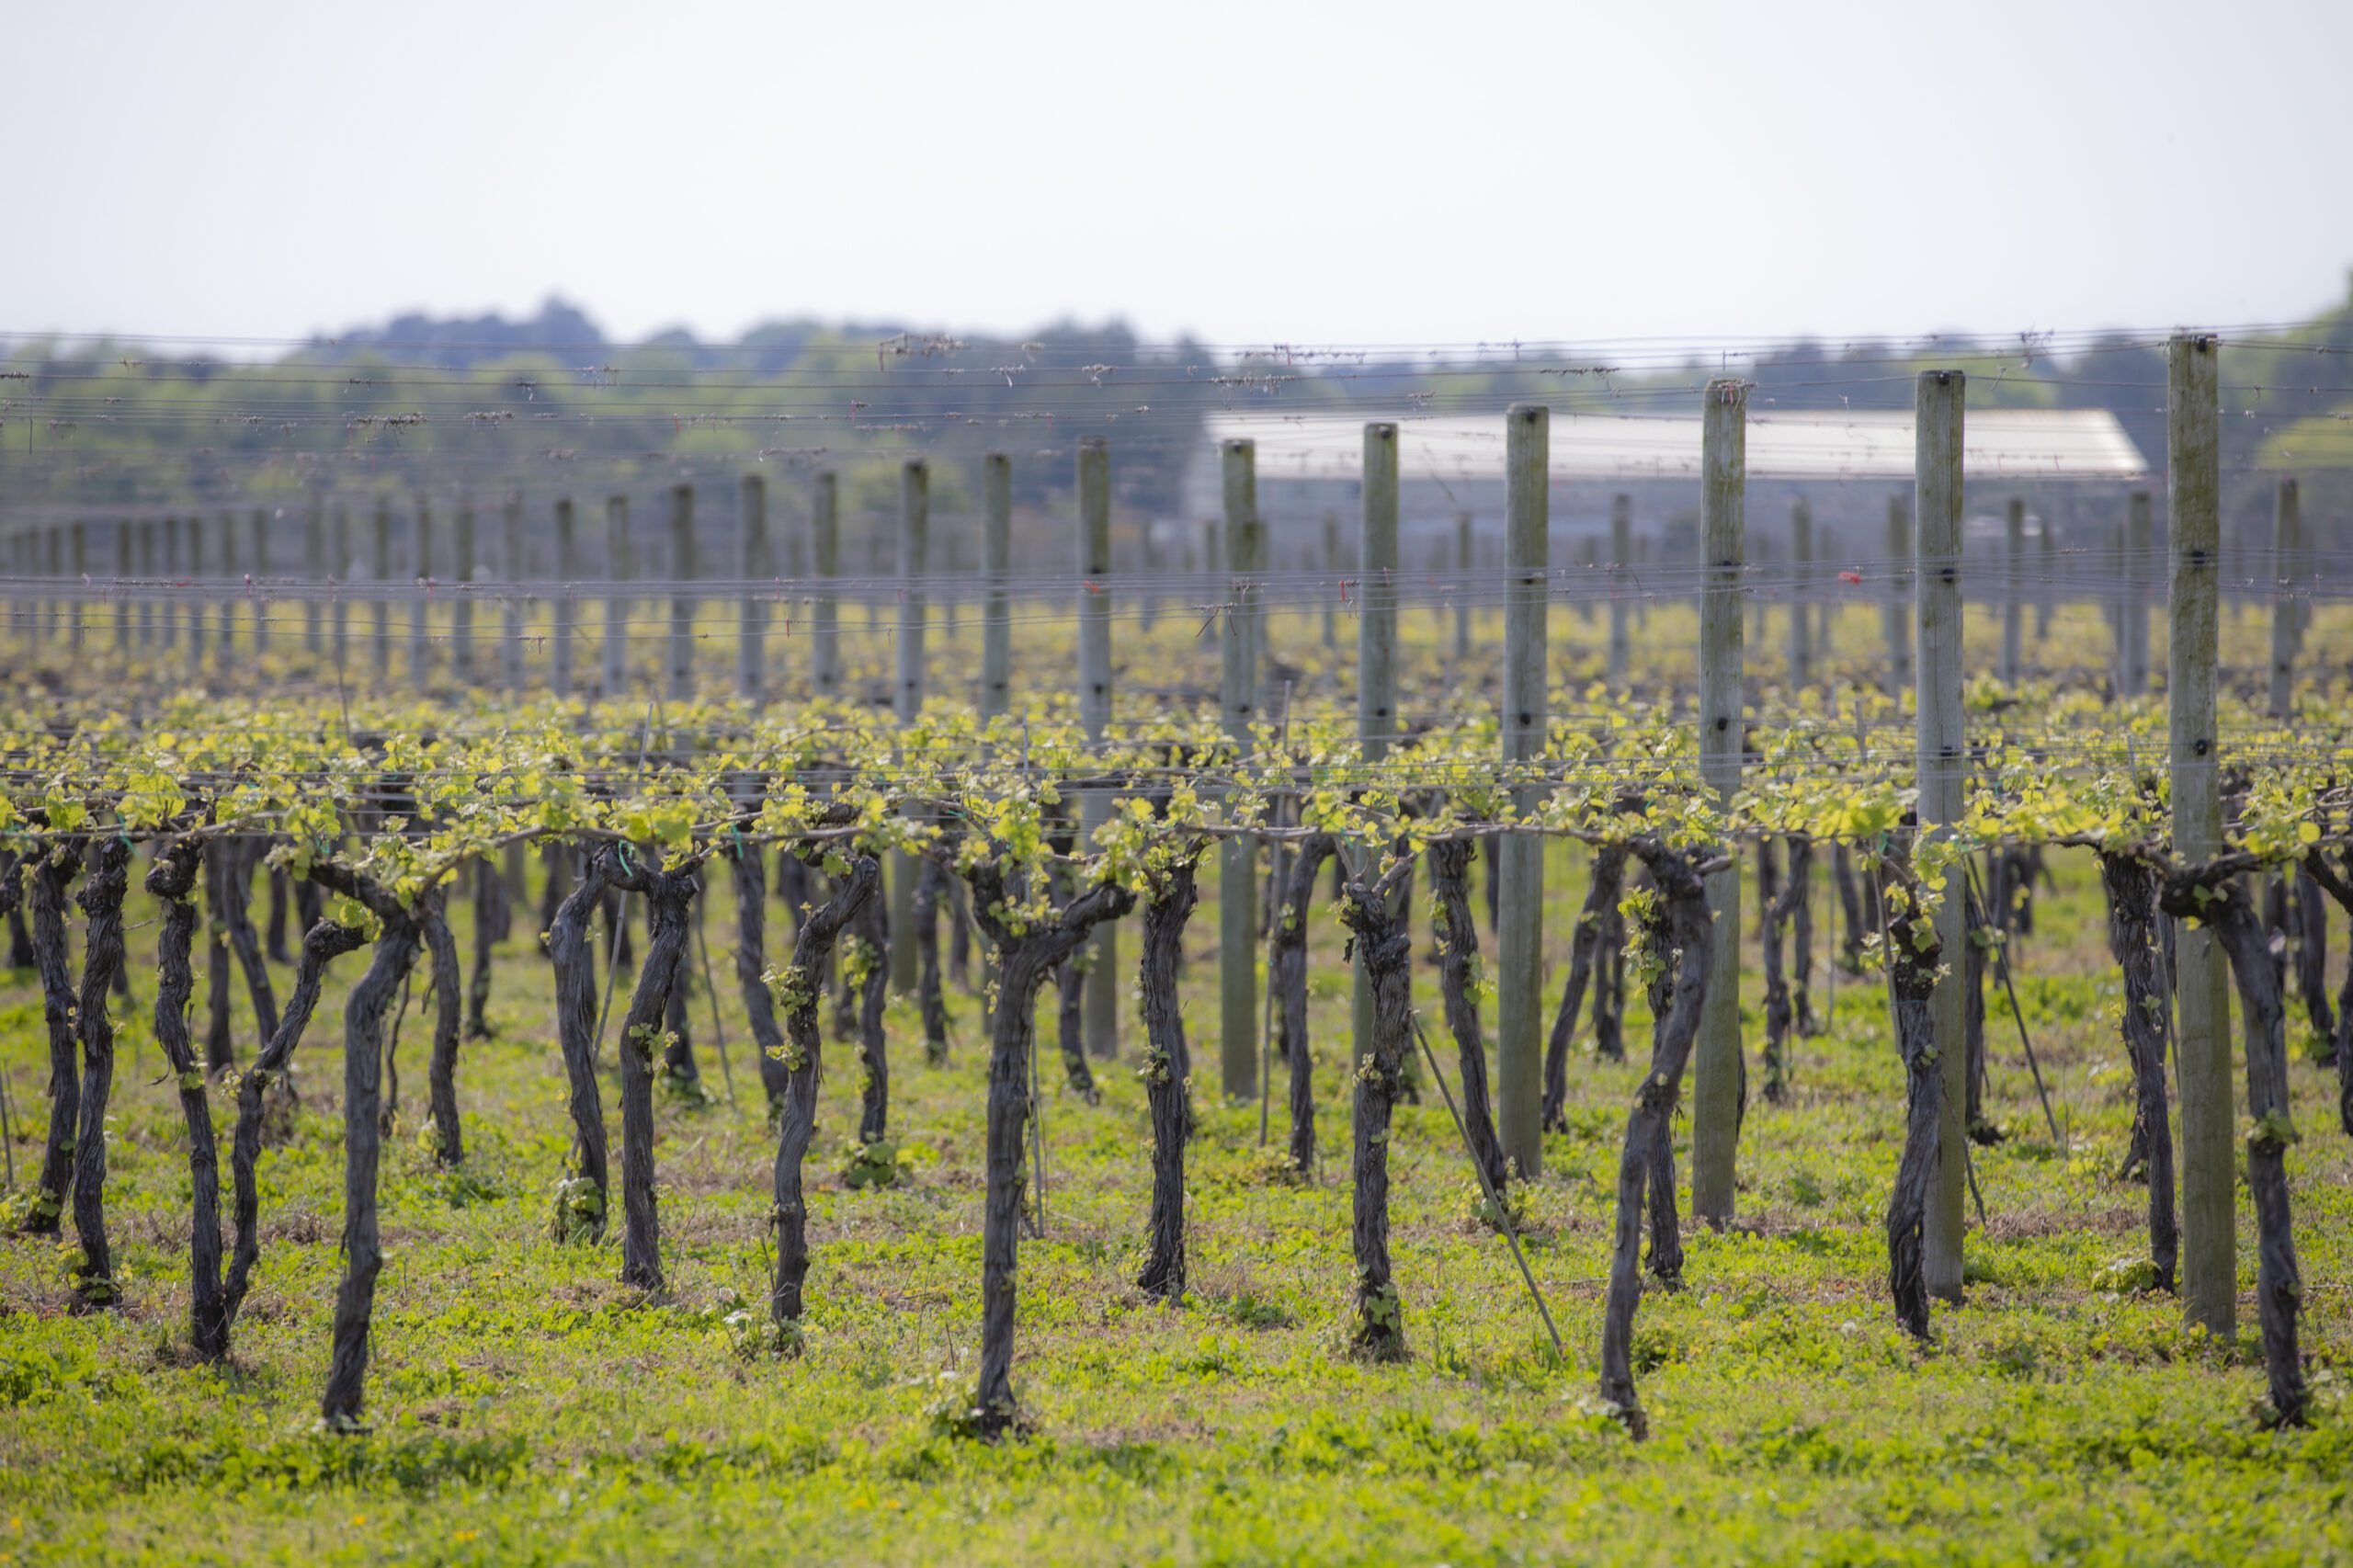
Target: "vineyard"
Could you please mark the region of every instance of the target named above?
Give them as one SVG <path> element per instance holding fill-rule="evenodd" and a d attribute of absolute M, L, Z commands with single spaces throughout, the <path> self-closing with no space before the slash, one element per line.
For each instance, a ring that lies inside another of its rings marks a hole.
<path fill-rule="evenodd" d="M 758 1551 L 895 1561 L 1512 1560 L 1531 1556 L 2305 1562 L 2352 1554 L 2344 1376 L 2353 1358 L 2353 644 L 2334 483 L 2302 491 L 2273 449 L 2225 457 L 2224 419 L 2287 347 L 2157 340 L 2164 451 L 2141 469 L 2073 426 L 2026 420 L 2006 363 L 1901 369 L 1890 471 L 1856 415 L 1777 412 L 1770 380 L 1668 375 L 1623 392 L 1677 449 L 1651 512 L 1563 459 L 1590 437 L 1593 397 L 1490 368 L 1405 417 L 1347 419 L 1336 452 L 1222 406 L 1276 395 L 1272 358 L 1205 394 L 1140 388 L 1154 366 L 1079 365 L 1019 452 L 902 391 L 965 345 L 884 343 L 840 449 L 740 448 L 742 388 L 692 384 L 606 416 L 664 451 L 600 450 L 593 492 L 511 421 L 596 418 L 513 372 L 402 388 L 435 415 L 310 409 L 299 362 L 209 381 L 201 395 L 284 426 L 214 449 L 109 435 L 9 468 L 2 751 L 0 1556 L 575 1562 Z M 17 375 L 55 425 L 103 394 L 168 427 L 177 390 L 54 366 Z M 1404 496 L 1441 415 L 1472 427 L 1435 526 Z M 1052 362 L 1026 378 L 976 361 L 952 396 L 1038 414 Z M 1216 517 L 1146 524 L 1114 397 L 1161 510 L 1195 464 Z M 1284 476 L 1330 458 L 1341 488 L 1292 506 Z M 657 496 L 663 550 L 631 530 L 630 494 Z M 1607 512 L 1566 562 L 1553 533 Z"/>

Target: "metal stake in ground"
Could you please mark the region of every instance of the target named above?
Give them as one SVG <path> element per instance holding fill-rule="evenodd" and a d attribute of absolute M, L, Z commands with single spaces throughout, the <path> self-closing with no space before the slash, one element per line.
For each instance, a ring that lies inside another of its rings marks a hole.
<path fill-rule="evenodd" d="M 1554 1349 L 1557 1363 L 1565 1364 L 1565 1351 L 1549 1310 L 1526 1262 L 1516 1224 L 1474 1153 L 1468 1131 L 1447 1078 L 1421 1025 L 1418 1014 L 1412 1015 L 1415 1034 L 1432 1076 L 1439 1087 L 1487 1204 L 1505 1232 L 1524 1282 L 1540 1315 Z"/>

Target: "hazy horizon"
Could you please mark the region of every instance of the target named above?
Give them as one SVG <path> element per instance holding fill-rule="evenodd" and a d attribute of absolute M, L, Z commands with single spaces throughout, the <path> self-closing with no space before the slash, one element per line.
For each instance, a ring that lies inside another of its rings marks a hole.
<path fill-rule="evenodd" d="M 0 331 L 297 339 L 380 324 L 400 314 L 527 316 L 558 295 L 628 342 L 678 325 L 709 342 L 794 316 L 1012 335 L 1060 321 L 1123 322 L 1153 342 L 1408 344 L 2073 330 L 2296 320 L 2346 301 L 2353 219 L 2336 157 L 2336 64 L 2353 54 L 2353 7 L 2269 3 L 2234 7 L 2225 29 L 2191 5 L 1976 7 L 1961 27 L 1908 7 L 1818 6 L 1802 24 L 1741 8 L 1497 7 L 1448 18 L 1411 6 L 1195 8 L 1172 20 L 1062 6 L 787 14 L 722 3 L 642 15 L 611 5 L 332 13 L 270 0 L 230 21 L 161 6 L 19 17 L 18 123 L 49 130 L 0 182 L 17 241 L 0 252 Z"/>

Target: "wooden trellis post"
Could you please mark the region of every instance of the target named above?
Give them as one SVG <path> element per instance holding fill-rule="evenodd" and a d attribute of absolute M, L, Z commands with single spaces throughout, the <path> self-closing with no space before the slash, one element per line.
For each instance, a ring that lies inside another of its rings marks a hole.
<path fill-rule="evenodd" d="M 1966 751 L 1962 704 L 1962 604 L 1960 577 L 1963 483 L 1964 374 L 1957 370 L 1928 370 L 1918 375 L 1915 396 L 1915 473 L 1916 551 L 1914 574 L 1917 634 L 1916 751 L 1917 818 L 1923 836 L 1932 836 L 1961 820 Z M 1968 1070 L 1963 1040 L 1963 966 L 1958 961 L 1943 965 L 1929 1001 L 1943 1089 L 1938 1161 L 1923 1220 L 1923 1278 L 1930 1295 L 1953 1302 L 1961 1299 L 1967 1131 L 1965 1117 Z M 1943 951 L 1957 956 L 1963 952 L 1965 897 L 1961 879 L 1948 872 L 1935 922 Z"/>
<path fill-rule="evenodd" d="M 2171 563 L 2168 735 L 2173 848 L 2181 862 L 2195 866 L 2222 850 L 2216 715 L 2220 531 L 2218 340 L 2211 335 L 2181 335 L 2168 341 L 2167 448 L 2171 522 Z M 2234 1334 L 2236 1294 L 2234 1130 L 2236 1117 L 2224 957 L 2210 928 L 2182 926 L 2176 935 L 2175 974 L 2179 1026 L 2177 1062 L 2181 1115 L 2182 1244 L 2180 1249 L 2182 1298 L 2188 1320 L 2227 1340 Z"/>
<path fill-rule="evenodd" d="M 1078 706 L 1082 725 L 1091 745 L 1102 744 L 1112 712 L 1110 480 L 1108 446 L 1102 437 L 1091 436 L 1078 443 L 1075 479 L 1079 520 L 1077 566 L 1082 582 L 1078 606 Z M 1131 983 L 1118 970 L 1117 921 L 1104 920 L 1093 927 L 1092 954 L 1083 1001 L 1083 1037 L 1088 1054 L 1107 1058 L 1118 1055 L 1120 1006 Z M 1091 844 L 1096 830 L 1108 821 L 1112 804 L 1111 790 L 1086 790 L 1080 801 L 1083 844 Z"/>
<path fill-rule="evenodd" d="M 1546 682 L 1549 593 L 1550 410 L 1542 405 L 1515 404 L 1506 414 L 1506 589 L 1500 756 L 1505 766 L 1541 764 L 1550 707 Z M 1532 1181 L 1540 1174 L 1543 1015 L 1543 839 L 1531 835 L 1510 835 L 1494 842 L 1499 894 L 1495 1103 L 1498 1136 L 1506 1158 L 1516 1163 L 1520 1179 Z M 1524 818 L 1540 810 L 1547 791 L 1530 783 L 1513 790 L 1514 811 Z"/>
<path fill-rule="evenodd" d="M 1263 528 L 1256 511 L 1254 441 L 1237 437 L 1222 443 L 1222 460 L 1224 519 L 1223 540 L 1230 579 L 1222 615 L 1222 718 L 1225 733 L 1240 756 L 1251 756 L 1255 743 L 1251 728 L 1257 716 L 1258 652 L 1256 608 L 1256 575 L 1263 568 Z M 1256 1093 L 1258 1071 L 1256 846 L 1250 835 L 1235 835 L 1222 841 L 1220 884 L 1221 1070 L 1222 1090 L 1230 1097 L 1245 1098 Z"/>
<path fill-rule="evenodd" d="M 1726 804 L 1741 787 L 1743 747 L 1744 629 L 1741 606 L 1745 550 L 1746 383 L 1728 379 L 1710 381 L 1703 404 L 1700 528 L 1703 578 L 1700 623 L 1699 712 L 1701 778 Z M 1739 1031 L 1740 858 L 1734 855 L 1728 867 L 1707 879 L 1708 901 L 1715 917 L 1712 958 L 1694 1051 L 1692 1124 L 1692 1210 L 1713 1227 L 1729 1224 L 1734 1216 L 1737 1145 L 1745 1071 Z"/>

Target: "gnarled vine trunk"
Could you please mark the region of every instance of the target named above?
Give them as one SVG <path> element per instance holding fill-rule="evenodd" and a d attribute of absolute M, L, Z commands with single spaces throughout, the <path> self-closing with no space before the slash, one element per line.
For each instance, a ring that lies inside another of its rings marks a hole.
<path fill-rule="evenodd" d="M 32 941 L 23 911 L 22 856 L 15 849 L 0 849 L 0 916 L 5 916 L 7 940 L 6 967 L 17 971 L 33 970 L 37 965 Z"/>
<path fill-rule="evenodd" d="M 289 939 L 290 897 L 289 878 L 284 870 L 274 866 L 268 868 L 267 875 L 267 896 L 266 931 L 266 951 L 268 961 L 279 963 L 291 962 L 287 944 Z M 265 853 L 268 839 L 259 840 Z"/>
<path fill-rule="evenodd" d="M 232 1018 L 232 959 L 225 919 L 227 863 L 240 851 L 235 838 L 222 838 L 214 840 L 205 858 L 203 876 L 210 919 L 207 928 L 207 1010 L 206 1053 L 209 1071 L 222 1074 L 234 1067 L 236 1056 Z"/>
<path fill-rule="evenodd" d="M 2340 1128 L 2347 1135 L 2353 1136 L 2353 944 L 2349 944 L 2346 972 L 2337 997 L 2332 1052 L 2338 1079 Z M 2323 850 L 2308 851 L 2305 871 L 2347 912 L 2353 914 L 2353 847 L 2341 851 L 2347 875 L 2341 875 L 2329 866 Z"/>
<path fill-rule="evenodd" d="M 105 1222 L 106 1125 L 114 1073 L 114 1026 L 108 1006 L 124 961 L 122 903 L 127 891 L 131 845 L 120 834 L 98 838 L 79 901 L 87 919 L 82 988 L 76 1019 L 81 1046 L 83 1079 L 80 1090 L 73 1210 L 82 1256 L 76 1278 L 76 1294 L 85 1306 L 112 1306 L 119 1298 Z"/>
<path fill-rule="evenodd" d="M 2309 1027 L 2325 1062 L 2334 1062 L 2336 1024 L 2327 985 L 2327 912 L 2319 884 L 2308 870 L 2299 869 L 2294 881 L 2296 923 L 2295 970 L 2298 991 L 2305 1006 Z"/>
<path fill-rule="evenodd" d="M 985 1154 L 982 1350 L 974 1426 L 983 1437 L 1001 1435 L 1019 1420 L 1010 1381 L 1025 1143 L 1029 1101 L 1029 1066 L 1037 994 L 1051 970 L 1069 957 L 1101 920 L 1121 917 L 1133 907 L 1133 894 L 1107 883 L 1092 887 L 1033 926 L 1017 929 L 1005 920 L 1006 887 L 995 862 L 965 869 L 976 915 L 998 950 L 998 1003 L 992 1018 Z"/>
<path fill-rule="evenodd" d="M 693 868 L 661 869 L 650 858 L 652 851 L 639 851 L 633 867 L 614 878 L 617 886 L 643 895 L 650 917 L 646 954 L 625 1017 L 618 1049 L 620 1062 L 624 1224 L 622 1281 L 650 1291 L 663 1289 L 654 1154 L 654 1124 L 653 1095 L 655 1049 L 662 1043 L 671 995 L 677 985 L 688 938 L 689 906 L 699 885 Z"/>
<path fill-rule="evenodd" d="M 918 865 L 911 901 L 915 941 L 919 962 L 918 996 L 924 1033 L 926 1061 L 935 1066 L 946 1062 L 949 1053 L 948 1021 L 944 1000 L 939 934 L 939 908 L 950 880 L 949 872 L 934 861 L 925 858 Z"/>
<path fill-rule="evenodd" d="M 1597 981 L 1597 971 L 1606 974 L 1608 962 L 1597 963 L 1611 930 L 1622 885 L 1625 850 L 1619 845 L 1604 844 L 1594 849 L 1587 892 L 1573 934 L 1568 974 L 1548 1041 L 1544 1063 L 1542 1125 L 1548 1131 L 1566 1131 L 1567 1060 L 1574 1044 L 1577 1022 L 1588 985 L 1594 989 L 1597 1052 L 1610 1060 L 1622 1059 L 1622 1040 L 1613 1026 L 1605 1042 L 1600 1027 L 1607 980 Z"/>
<path fill-rule="evenodd" d="M 80 839 L 56 841 L 44 846 L 35 864 L 30 895 L 34 955 L 41 987 L 50 1065 L 48 1090 L 50 1119 L 38 1189 L 21 1227 L 28 1234 L 56 1234 L 73 1190 L 80 1099 L 74 1016 L 76 1002 L 71 971 L 66 920 L 67 889 L 82 869 L 85 846 Z"/>
<path fill-rule="evenodd" d="M 1188 855 L 1174 858 L 1158 875 L 1144 905 L 1139 977 L 1146 1044 L 1142 1069 L 1153 1130 L 1153 1183 L 1147 1234 L 1147 1259 L 1135 1283 L 1147 1296 L 1172 1303 L 1182 1300 L 1187 1281 L 1184 1181 L 1188 1115 L 1187 1051 L 1177 988 L 1178 960 L 1185 926 L 1197 903 L 1197 859 Z M 1296 1044 L 1301 1056 L 1306 1055 L 1304 1036 Z M 1312 892 L 1313 867 L 1305 878 Z"/>
<path fill-rule="evenodd" d="M 778 1143 L 773 1172 L 774 1221 L 777 1231 L 777 1256 L 771 1288 L 771 1314 L 779 1330 L 793 1330 L 803 1312 L 803 1290 L 809 1262 L 802 1171 L 815 1126 L 821 1059 L 818 1017 L 819 981 L 835 941 L 877 892 L 881 872 L 873 856 L 858 855 L 826 903 L 804 915 L 796 937 L 792 961 L 781 978 L 785 1008 L 785 1039 L 777 1054 L 784 1075 L 778 1112 Z"/>
<path fill-rule="evenodd" d="M 693 975 L 682 959 L 666 1001 L 663 1017 L 664 1045 L 661 1074 L 669 1091 L 681 1100 L 697 1106 L 707 1101 L 692 1044 L 692 1028 L 689 1004 Z"/>
<path fill-rule="evenodd" d="M 1671 1105 L 1668 1115 L 1658 1122 L 1651 1147 L 1645 1193 L 1649 1223 L 1649 1244 L 1643 1258 L 1643 1269 L 1663 1289 L 1672 1291 L 1681 1289 L 1685 1255 L 1681 1241 Z M 1652 1016 L 1653 1052 L 1655 1059 L 1673 1017 L 1684 956 L 1671 910 L 1659 893 L 1655 879 L 1648 879 L 1654 896 L 1645 907 L 1640 936 L 1647 962 L 1646 1002 Z"/>
<path fill-rule="evenodd" d="M 1923 1232 L 1927 1189 L 1939 1160 L 1943 1090 L 1932 1006 L 1937 972 L 1943 957 L 1932 917 L 1921 909 L 1920 889 L 1903 847 L 1892 845 L 1880 858 L 1879 875 L 1887 880 L 1885 946 L 1888 956 L 1897 1049 L 1906 1069 L 1906 1136 L 1886 1215 L 1891 1291 L 1900 1323 L 1914 1336 L 1926 1341 L 1929 1332 L 1928 1293 L 1923 1268 Z"/>
<path fill-rule="evenodd" d="M 599 998 L 596 983 L 596 960 L 591 940 L 594 915 L 603 904 L 616 869 L 609 850 L 587 856 L 578 880 L 561 903 L 548 927 L 547 946 L 554 971 L 557 1033 L 568 1085 L 567 1105 L 574 1133 L 570 1172 L 560 1189 L 552 1227 L 558 1240 L 600 1240 L 607 1221 L 609 1176 L 607 1135 L 596 1063 Z"/>
<path fill-rule="evenodd" d="M 1791 954 L 1790 980 L 1795 1028 L 1800 1035 L 1811 1037 L 1822 1033 L 1824 1025 L 1811 1005 L 1811 986 L 1814 960 L 1813 912 L 1813 839 L 1803 833 L 1787 835 L 1786 892 Z"/>
<path fill-rule="evenodd" d="M 1084 999 L 1086 977 L 1086 953 L 1083 949 L 1064 960 L 1054 974 L 1057 1049 L 1063 1063 L 1067 1086 L 1086 1104 L 1099 1104 L 1100 1095 L 1086 1056 L 1084 1038 Z"/>
<path fill-rule="evenodd" d="M 1354 960 L 1362 966 L 1371 998 L 1372 1040 L 1355 1042 L 1358 1058 L 1354 1072 L 1352 1243 L 1357 1274 L 1348 1343 L 1353 1352 L 1377 1361 L 1403 1360 L 1409 1354 L 1400 1299 L 1393 1283 L 1389 1248 L 1389 1187 L 1388 1149 L 1393 1108 L 1401 1094 L 1404 1062 L 1413 1026 L 1410 993 L 1410 942 L 1404 918 L 1391 909 L 1386 881 L 1369 886 L 1358 877 L 1344 885 L 1339 914 L 1351 933 Z"/>
<path fill-rule="evenodd" d="M 1643 1293 L 1641 1247 L 1645 1195 L 1657 1172 L 1657 1148 L 1670 1142 L 1672 1119 L 1698 1028 L 1712 949 L 1713 927 L 1699 869 L 1685 855 L 1645 836 L 1629 845 L 1649 871 L 1665 924 L 1663 945 L 1674 955 L 1671 999 L 1654 1028 L 1651 1062 L 1630 1113 L 1619 1166 L 1610 1276 L 1605 1300 L 1599 1391 L 1636 1437 L 1645 1437 L 1648 1428 L 1634 1383 L 1631 1346 L 1634 1317 Z"/>
<path fill-rule="evenodd" d="M 1275 1008 L 1275 1049 L 1288 1068 L 1289 1158 L 1292 1169 L 1303 1176 L 1313 1171 L 1316 1153 L 1312 1057 L 1309 1035 L 1306 950 L 1307 926 L 1314 883 L 1322 861 L 1336 852 L 1336 838 L 1319 832 L 1302 839 L 1286 880 L 1282 904 L 1269 943 L 1267 984 Z M 1177 954 L 1172 951 L 1167 983 L 1173 998 Z"/>
<path fill-rule="evenodd" d="M 1449 1028 L 1456 1042 L 1462 1093 L 1461 1112 L 1472 1155 L 1495 1193 L 1502 1194 L 1511 1173 L 1495 1128 L 1487 1079 L 1483 1031 L 1476 994 L 1482 976 L 1477 935 L 1469 898 L 1469 867 L 1474 846 L 1470 839 L 1447 837 L 1434 840 L 1428 847 L 1433 935 L 1439 952 L 1442 1000 Z"/>
<path fill-rule="evenodd" d="M 2256 1211 L 2258 1256 L 2257 1301 L 2272 1417 L 2280 1426 L 2303 1426 L 2310 1401 L 2298 1346 L 2298 1321 L 2302 1291 L 2284 1161 L 2286 1148 L 2298 1137 L 2291 1120 L 2281 986 L 2266 933 L 2241 889 L 2209 866 L 2168 876 L 2161 905 L 2171 915 L 2203 919 L 2227 954 L 2237 988 L 2244 1032 L 2247 1103 L 2255 1123 L 2246 1142 L 2248 1187 Z"/>
<path fill-rule="evenodd" d="M 1612 900 L 1603 915 L 1603 926 L 1595 964 L 1591 1017 L 1597 1058 L 1606 1061 L 1623 1062 L 1623 1017 L 1626 927 L 1623 910 L 1616 901 L 1617 890 L 1612 890 Z"/>
<path fill-rule="evenodd" d="M 195 985 L 191 956 L 199 913 L 192 896 L 204 849 L 203 839 L 185 835 L 163 848 L 144 880 L 145 889 L 159 901 L 158 986 L 153 1016 L 154 1033 L 176 1084 L 187 1140 L 191 1190 L 190 1267 L 190 1339 L 196 1356 L 206 1360 L 221 1359 L 228 1348 L 228 1315 L 223 1302 L 218 1160 L 213 1123 L 204 1078 L 188 1027 L 188 1014 Z"/>
<path fill-rule="evenodd" d="M 877 896 L 861 902 L 855 915 L 853 934 L 862 942 L 863 967 L 855 986 L 844 985 L 845 994 L 855 995 L 857 1053 L 861 1072 L 859 1142 L 870 1147 L 887 1139 L 890 1078 L 884 1022 L 889 978 L 889 931 L 887 900 Z"/>
<path fill-rule="evenodd" d="M 367 932 L 357 926 L 323 919 L 306 932 L 298 959 L 295 984 L 278 1028 L 238 1083 L 236 1112 L 232 1142 L 234 1242 L 221 1297 L 220 1345 L 225 1354 L 230 1328 L 244 1298 L 258 1254 L 258 1165 L 267 1092 L 272 1080 L 289 1069 L 295 1051 L 319 1000 L 328 963 L 367 944 Z M 347 1009 L 347 1040 L 352 1021 Z M 397 973 L 390 983 L 401 983 Z"/>
<path fill-rule="evenodd" d="M 2154 866 L 2131 855 L 2102 852 L 2098 859 L 2108 912 L 2109 946 L 2124 979 L 2124 1002 L 2120 1031 L 2135 1080 L 2135 1111 L 2132 1143 L 2144 1164 L 2149 1188 L 2148 1213 L 2150 1244 L 2159 1286 L 2169 1292 L 2176 1289 L 2178 1243 L 2170 1118 L 2165 1074 L 2166 988 L 2156 932 L 2161 880 Z"/>
<path fill-rule="evenodd" d="M 381 1068 L 386 1015 L 415 959 L 419 942 L 418 924 L 408 912 L 389 904 L 377 910 L 381 925 L 369 968 L 351 991 L 345 1012 L 345 1221 L 342 1240 L 345 1271 L 337 1291 L 330 1369 L 322 1399 L 322 1417 L 332 1430 L 359 1430 L 364 1403 L 374 1290 L 381 1264 L 377 1193 L 381 1150 Z"/>
<path fill-rule="evenodd" d="M 418 901 L 421 937 L 430 960 L 430 984 L 434 1005 L 433 1041 L 428 1064 L 428 1105 L 437 1160 L 447 1166 L 462 1162 L 463 1149 L 455 1080 L 464 1005 L 461 971 L 457 945 L 446 919 L 446 882 L 426 892 Z"/>

